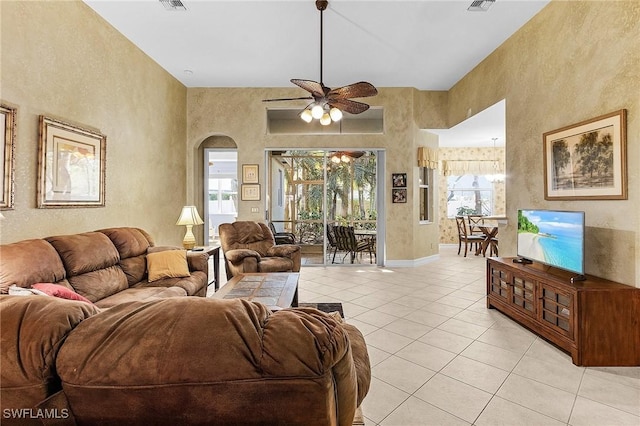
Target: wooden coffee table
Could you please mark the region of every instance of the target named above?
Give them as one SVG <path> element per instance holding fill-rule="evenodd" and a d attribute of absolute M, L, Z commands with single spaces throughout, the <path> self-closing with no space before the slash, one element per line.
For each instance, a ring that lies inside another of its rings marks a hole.
<path fill-rule="evenodd" d="M 299 273 L 246 273 L 234 277 L 229 281 L 211 297 L 221 299 L 228 299 L 239 298 L 264 304 L 272 310 L 276 310 L 298 306 L 298 289 Z"/>

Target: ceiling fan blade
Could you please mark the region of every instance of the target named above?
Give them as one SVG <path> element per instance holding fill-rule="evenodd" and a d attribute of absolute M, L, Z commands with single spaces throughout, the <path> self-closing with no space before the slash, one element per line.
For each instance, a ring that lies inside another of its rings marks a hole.
<path fill-rule="evenodd" d="M 321 98 L 325 96 L 324 86 L 320 83 L 313 81 L 309 80 L 297 79 L 291 79 L 290 81 L 294 84 L 306 90 L 312 94 L 316 98 Z"/>
<path fill-rule="evenodd" d="M 287 101 L 298 100 L 312 100 L 315 98 L 311 97 L 307 96 L 308 97 L 283 98 L 271 99 L 264 99 L 261 101 L 266 102 Z"/>
<path fill-rule="evenodd" d="M 371 84 L 367 82 L 359 82 L 334 89 L 330 91 L 327 95 L 327 99 L 343 99 L 358 98 L 374 96 L 378 93 L 377 89 Z"/>
<path fill-rule="evenodd" d="M 359 102 L 347 99 L 329 99 L 327 102 L 330 106 L 335 107 L 345 112 L 352 114 L 359 114 L 369 109 L 369 105 Z"/>

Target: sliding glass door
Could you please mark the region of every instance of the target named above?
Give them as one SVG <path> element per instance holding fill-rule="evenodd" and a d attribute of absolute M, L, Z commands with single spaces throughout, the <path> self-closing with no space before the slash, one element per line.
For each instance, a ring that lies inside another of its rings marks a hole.
<path fill-rule="evenodd" d="M 273 224 L 277 232 L 289 232 L 295 235 L 296 243 L 302 246 L 304 264 L 309 265 L 341 264 L 346 263 L 376 264 L 376 250 L 383 241 L 377 233 L 379 212 L 378 199 L 378 153 L 374 151 L 287 150 L 269 152 L 270 185 L 267 217 Z M 353 228 L 358 244 L 365 240 L 369 243 L 373 253 L 352 253 L 350 247 L 337 247 L 332 234 L 334 226 L 345 226 Z"/>

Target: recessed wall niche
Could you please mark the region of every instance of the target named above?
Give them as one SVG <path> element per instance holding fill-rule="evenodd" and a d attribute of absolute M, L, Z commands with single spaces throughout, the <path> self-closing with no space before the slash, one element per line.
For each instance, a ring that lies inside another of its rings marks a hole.
<path fill-rule="evenodd" d="M 281 108 L 277 109 L 267 109 L 267 134 L 303 134 L 307 135 L 312 134 L 382 134 L 384 130 L 383 118 L 384 114 L 383 108 L 372 108 L 360 114 L 356 115 L 345 113 L 341 120 L 325 126 L 321 125 L 317 119 L 310 123 L 305 122 L 298 116 L 303 109 L 288 109 Z"/>

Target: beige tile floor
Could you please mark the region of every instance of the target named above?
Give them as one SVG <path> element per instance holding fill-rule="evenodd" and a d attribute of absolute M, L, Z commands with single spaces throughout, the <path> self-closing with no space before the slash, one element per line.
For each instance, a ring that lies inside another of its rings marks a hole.
<path fill-rule="evenodd" d="M 640 425 L 640 368 L 583 368 L 573 365 L 569 356 L 494 310 L 487 310 L 485 302 L 485 258 L 472 256 L 466 258 L 456 255 L 457 246 L 441 246 L 439 258 L 424 265 L 411 268 L 380 268 L 367 265 L 318 267 L 305 266 L 301 269 L 300 302 L 342 302 L 347 321 L 357 326 L 365 334 L 372 366 L 372 385 L 362 407 L 367 425 L 595 425 Z"/>

